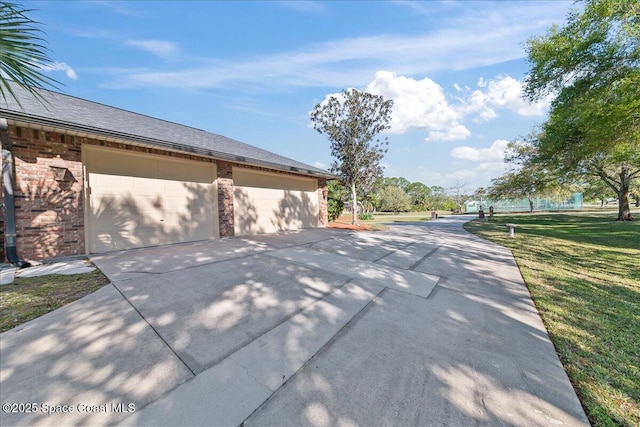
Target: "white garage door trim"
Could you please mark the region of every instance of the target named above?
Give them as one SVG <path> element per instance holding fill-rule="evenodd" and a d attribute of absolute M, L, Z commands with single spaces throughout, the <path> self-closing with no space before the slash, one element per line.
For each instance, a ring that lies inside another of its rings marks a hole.
<path fill-rule="evenodd" d="M 245 168 L 234 167 L 232 171 L 234 184 L 234 231 L 236 235 L 242 235 L 270 233 L 279 231 L 318 227 L 319 222 L 318 184 L 317 179 L 259 171 Z"/>
<path fill-rule="evenodd" d="M 216 165 L 212 163 L 181 159 L 158 155 L 85 145 L 82 152 L 85 188 L 85 240 L 87 253 L 99 253 L 137 247 L 143 247 L 210 239 L 219 237 L 217 197 Z"/>

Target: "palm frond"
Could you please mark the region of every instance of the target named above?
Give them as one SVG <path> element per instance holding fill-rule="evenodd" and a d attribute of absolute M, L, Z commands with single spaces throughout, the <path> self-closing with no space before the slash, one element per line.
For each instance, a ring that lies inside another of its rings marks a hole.
<path fill-rule="evenodd" d="M 10 84 L 11 80 L 42 100 L 43 98 L 35 89 L 49 87 L 57 88 L 62 83 L 44 74 L 45 67 L 54 65 L 54 61 L 49 57 L 49 51 L 43 36 L 43 31 L 38 27 L 39 23 L 26 15 L 34 10 L 28 9 L 22 9 L 13 3 L 5 2 L 0 2 L 0 94 L 6 102 L 9 96 L 21 104 Z"/>

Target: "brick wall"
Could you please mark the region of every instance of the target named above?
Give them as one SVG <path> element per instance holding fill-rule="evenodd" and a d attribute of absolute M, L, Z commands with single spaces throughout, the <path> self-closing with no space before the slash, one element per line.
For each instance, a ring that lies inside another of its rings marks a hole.
<path fill-rule="evenodd" d="M 27 260 L 37 260 L 85 254 L 84 217 L 84 190 L 81 148 L 83 144 L 101 146 L 136 152 L 155 154 L 178 158 L 210 162 L 217 164 L 218 180 L 218 212 L 220 237 L 234 236 L 234 186 L 232 172 L 234 166 L 294 176 L 301 176 L 293 173 L 217 160 L 190 154 L 170 152 L 166 150 L 134 146 L 121 143 L 57 133 L 10 125 L 9 129 L 13 155 L 15 160 L 17 247 L 19 256 Z M 327 226 L 326 180 L 320 178 L 318 184 L 320 226 Z M 63 181 L 55 181 L 51 164 L 58 154 L 65 162 L 68 170 Z"/>
<path fill-rule="evenodd" d="M 20 256 L 26 259 L 40 259 L 85 254 L 84 237 L 83 180 L 80 143 L 71 136 L 57 133 L 10 126 L 9 131 L 15 166 L 15 190 L 17 249 Z M 56 181 L 50 164 L 57 155 L 65 162 L 68 169 L 63 181 Z"/>

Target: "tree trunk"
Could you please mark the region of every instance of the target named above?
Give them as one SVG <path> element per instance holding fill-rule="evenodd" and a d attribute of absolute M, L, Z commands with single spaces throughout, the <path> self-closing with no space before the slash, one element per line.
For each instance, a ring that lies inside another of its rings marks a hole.
<path fill-rule="evenodd" d="M 631 215 L 630 204 L 630 190 L 632 179 L 639 171 L 632 174 L 628 165 L 622 164 L 617 179 L 610 176 L 602 169 L 596 170 L 596 175 L 600 177 L 607 185 L 617 193 L 618 197 L 618 214 L 617 221 L 634 221 L 634 219 Z"/>
<path fill-rule="evenodd" d="M 626 166 L 622 166 L 620 173 L 620 182 L 621 184 L 618 193 L 618 199 L 619 211 L 617 221 L 632 221 L 634 220 L 631 215 L 630 204 L 630 190 L 631 178 L 629 172 L 629 168 Z"/>
<path fill-rule="evenodd" d="M 533 213 L 534 209 L 534 204 L 532 199 L 530 198 L 528 198 L 529 205 L 530 209 L 530 213 Z"/>
<path fill-rule="evenodd" d="M 355 182 L 351 182 L 352 202 L 352 225 L 357 225 L 357 200 L 356 187 Z"/>

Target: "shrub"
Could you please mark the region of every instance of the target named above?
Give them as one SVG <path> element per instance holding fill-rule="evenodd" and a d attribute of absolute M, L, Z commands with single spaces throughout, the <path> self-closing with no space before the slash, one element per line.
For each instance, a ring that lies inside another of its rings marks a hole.
<path fill-rule="evenodd" d="M 372 220 L 373 220 L 374 217 L 372 212 L 363 212 L 358 215 L 359 219 L 363 221 Z"/>
<path fill-rule="evenodd" d="M 344 209 L 344 204 L 341 200 L 330 198 L 329 197 L 327 201 L 328 217 L 329 221 L 334 221 L 343 213 Z"/>

